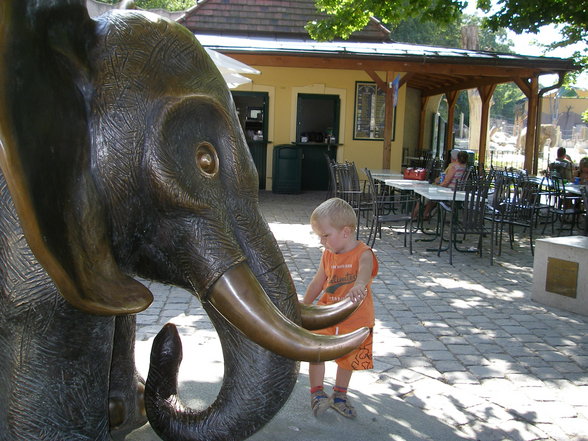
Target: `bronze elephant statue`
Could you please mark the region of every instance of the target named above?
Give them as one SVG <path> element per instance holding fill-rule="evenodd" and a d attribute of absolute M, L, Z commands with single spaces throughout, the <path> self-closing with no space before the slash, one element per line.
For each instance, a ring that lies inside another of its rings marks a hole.
<path fill-rule="evenodd" d="M 0 166 L 0 440 L 102 441 L 120 439 L 147 420 L 163 440 L 236 440 L 246 438 L 264 426 L 284 404 L 296 383 L 299 360 L 314 361 L 333 359 L 356 347 L 367 335 L 367 329 L 339 337 L 319 336 L 309 331 L 340 321 L 354 306 L 349 302 L 331 309 L 301 307 L 286 264 L 258 206 L 257 176 L 228 90 L 217 68 L 191 33 L 178 24 L 149 13 L 132 10 L 113 10 L 94 20 L 89 17 L 83 0 L 3 0 L 0 6 Z M 215 402 L 200 412 L 184 408 L 176 395 L 176 377 L 182 350 L 175 327 L 167 324 L 154 341 L 148 378 L 144 383 L 134 366 L 135 315 L 150 305 L 153 295 L 135 277 L 181 286 L 200 299 L 219 335 L 224 355 L 224 379 Z"/>

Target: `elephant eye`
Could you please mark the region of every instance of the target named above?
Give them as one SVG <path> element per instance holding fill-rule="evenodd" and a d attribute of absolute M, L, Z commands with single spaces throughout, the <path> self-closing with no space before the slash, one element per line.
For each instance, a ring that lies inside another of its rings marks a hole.
<path fill-rule="evenodd" d="M 218 157 L 214 148 L 211 144 L 206 142 L 202 142 L 197 146 L 196 151 L 196 164 L 199 169 L 206 175 L 211 177 L 216 175 L 218 172 L 219 164 Z"/>

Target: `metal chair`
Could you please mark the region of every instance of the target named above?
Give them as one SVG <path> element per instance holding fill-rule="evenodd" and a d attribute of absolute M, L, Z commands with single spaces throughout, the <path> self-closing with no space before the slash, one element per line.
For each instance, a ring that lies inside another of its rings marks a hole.
<path fill-rule="evenodd" d="M 580 190 L 583 202 L 584 210 L 584 230 L 583 234 L 588 237 L 588 192 L 587 187 L 583 186 Z"/>
<path fill-rule="evenodd" d="M 555 222 L 559 221 L 558 235 L 565 229 L 564 226 L 567 220 L 570 220 L 569 234 L 573 235 L 574 226 L 578 225 L 578 216 L 583 213 L 581 205 L 581 197 L 566 193 L 565 186 L 565 181 L 561 178 L 552 175 L 550 178 L 551 187 L 550 196 L 550 206 L 549 211 L 551 219 L 550 220 L 552 227 L 552 234 L 555 234 Z M 546 223 L 543 230 L 545 232 Z"/>
<path fill-rule="evenodd" d="M 448 242 L 449 260 L 453 265 L 453 249 L 462 252 L 477 252 L 482 258 L 483 236 L 490 235 L 490 264 L 493 265 L 494 249 L 494 222 L 491 222 L 489 229 L 485 224 L 487 198 L 489 187 L 489 182 L 485 180 L 469 180 L 457 183 L 451 203 L 440 202 L 441 214 L 441 230 L 438 251 L 440 257 L 444 240 Z M 477 247 L 465 249 L 458 248 L 458 236 L 462 236 L 464 241 L 468 235 L 478 236 Z M 449 238 L 445 239 L 444 234 L 446 219 L 449 214 Z M 458 190 L 465 192 L 465 197 L 463 202 L 456 198 Z"/>
<path fill-rule="evenodd" d="M 534 248 L 533 233 L 536 222 L 536 210 L 538 206 L 538 190 L 537 185 L 523 178 L 523 179 L 518 178 L 512 188 L 512 192 L 504 199 L 502 204 L 496 217 L 496 221 L 500 226 L 498 255 L 500 255 L 502 248 L 502 239 L 505 226 L 508 226 L 508 233 L 511 250 L 513 248 L 515 227 L 519 227 L 529 231 L 529 237 L 531 253 L 534 254 Z"/>
<path fill-rule="evenodd" d="M 404 247 L 407 247 L 407 235 L 409 239 L 409 250 L 412 255 L 413 249 L 412 245 L 413 223 L 412 212 L 418 200 L 417 196 L 413 193 L 390 194 L 375 183 L 370 170 L 366 168 L 364 171 L 367 177 L 367 181 L 372 203 L 371 221 L 369 229 L 369 236 L 366 243 L 371 247 L 373 247 L 377 235 L 381 240 L 382 234 L 382 225 L 387 224 L 400 224 L 404 223 Z"/>
<path fill-rule="evenodd" d="M 566 179 L 571 180 L 573 171 L 571 162 L 557 160 L 548 165 L 551 176 L 560 178 L 561 179 Z"/>
<path fill-rule="evenodd" d="M 504 172 L 501 170 L 495 170 L 492 176 L 492 180 L 487 198 L 487 208 L 485 216 L 485 220 L 492 222 L 494 225 L 494 231 L 498 231 L 501 222 L 503 218 L 503 214 L 506 210 L 507 205 L 510 203 L 511 195 L 511 190 L 513 183 L 513 178 L 509 174 Z M 495 243 L 498 244 L 498 234 L 495 238 Z"/>
<path fill-rule="evenodd" d="M 329 156 L 328 154 L 324 153 L 324 156 L 328 166 L 329 174 L 329 178 L 328 187 L 327 191 L 326 198 L 327 199 L 334 197 L 336 192 L 337 185 L 337 181 L 335 167 L 336 161 Z"/>
<path fill-rule="evenodd" d="M 372 210 L 371 202 L 369 193 L 364 190 L 360 180 L 354 163 L 346 162 L 344 163 L 335 163 L 330 166 L 334 169 L 335 177 L 335 196 L 340 198 L 348 202 L 357 214 L 357 225 L 358 223 L 357 233 L 359 238 L 359 226 L 362 215 L 366 217 L 368 212 Z"/>

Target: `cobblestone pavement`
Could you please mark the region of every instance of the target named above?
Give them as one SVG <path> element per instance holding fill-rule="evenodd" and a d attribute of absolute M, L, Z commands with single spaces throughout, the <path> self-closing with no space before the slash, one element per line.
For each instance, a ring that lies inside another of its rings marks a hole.
<path fill-rule="evenodd" d="M 291 399 L 271 422 L 251 439 L 272 441 L 281 440 L 430 440 L 529 441 L 533 440 L 588 441 L 588 318 L 538 304 L 531 300 L 533 260 L 527 237 L 522 234 L 511 251 L 505 239 L 502 255 L 490 266 L 488 253 L 481 258 L 473 254 L 454 253 L 454 266 L 449 265 L 447 253 L 438 254 L 425 250 L 431 245 L 415 239 L 413 255 L 402 245 L 403 237 L 396 231 L 384 228 L 383 237 L 374 247 L 380 263 L 380 272 L 373 285 L 376 314 L 374 345 L 375 370 L 355 373 L 349 389 L 359 414 L 357 420 L 347 420 L 332 411 L 316 420 L 309 410 L 307 365 L 303 362 L 299 380 Z M 222 357 L 215 333 L 198 301 L 183 290 L 150 283 L 156 299 L 153 307 L 138 316 L 137 356 L 140 372 L 146 374 L 151 339 L 166 322 L 177 323 L 185 346 L 198 346 L 194 351 L 186 350 L 181 377 L 183 398 L 189 406 L 203 406 L 214 398 L 220 382 Z M 263 191 L 260 197 L 262 210 L 280 245 L 300 295 L 313 276 L 320 259 L 321 250 L 308 225 L 309 212 L 324 199 L 324 193 L 311 192 L 300 195 L 277 195 Z M 129 440 L 146 441 L 159 439 L 145 426 L 129 436 Z M 335 364 L 327 363 L 327 383 L 331 385 Z"/>

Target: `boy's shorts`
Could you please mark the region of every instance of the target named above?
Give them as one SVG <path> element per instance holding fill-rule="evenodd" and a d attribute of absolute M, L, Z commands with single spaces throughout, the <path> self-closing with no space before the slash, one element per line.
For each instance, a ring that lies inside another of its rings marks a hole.
<path fill-rule="evenodd" d="M 344 369 L 351 370 L 362 370 L 373 369 L 373 328 L 370 328 L 370 332 L 367 338 L 359 347 L 346 355 L 335 360 L 338 366 Z M 325 335 L 335 335 L 343 333 L 335 326 L 318 331 L 316 332 Z"/>

